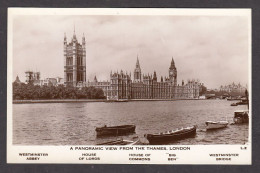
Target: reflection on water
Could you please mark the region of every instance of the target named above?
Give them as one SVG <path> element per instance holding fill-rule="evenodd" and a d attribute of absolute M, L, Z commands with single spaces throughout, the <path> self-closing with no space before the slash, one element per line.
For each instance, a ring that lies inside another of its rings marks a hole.
<path fill-rule="evenodd" d="M 189 138 L 172 143 L 175 144 L 243 144 L 247 142 L 248 134 L 248 125 L 230 125 L 226 128 L 212 131 L 205 131 L 205 121 L 212 120 L 227 120 L 232 123 L 233 117 L 233 112 L 238 109 L 246 109 L 245 105 L 234 107 L 230 106 L 231 102 L 224 100 L 184 100 L 180 101 L 149 101 L 114 103 L 95 102 L 91 103 L 54 103 L 32 104 L 13 104 L 13 143 L 21 145 L 90 145 L 104 142 L 115 139 L 115 137 L 110 137 L 96 138 L 95 127 L 107 125 L 108 126 L 130 124 L 136 124 L 136 135 L 121 136 L 125 139 L 130 139 L 134 136 L 139 136 L 142 142 L 147 142 L 143 136 L 147 133 L 156 133 L 197 124 L 198 127 L 196 136 L 193 138 Z"/>

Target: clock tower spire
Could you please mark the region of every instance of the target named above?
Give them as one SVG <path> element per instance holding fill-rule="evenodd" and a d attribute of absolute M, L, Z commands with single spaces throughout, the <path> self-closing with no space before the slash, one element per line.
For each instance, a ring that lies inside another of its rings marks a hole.
<path fill-rule="evenodd" d="M 138 56 L 137 54 L 137 59 L 136 66 L 134 72 L 134 82 L 141 82 L 142 78 L 141 80 L 141 68 L 139 62 Z"/>
<path fill-rule="evenodd" d="M 177 67 L 176 69 L 175 64 L 173 58 L 172 59 L 171 64 L 169 68 L 169 79 L 171 83 L 175 86 L 177 85 Z"/>

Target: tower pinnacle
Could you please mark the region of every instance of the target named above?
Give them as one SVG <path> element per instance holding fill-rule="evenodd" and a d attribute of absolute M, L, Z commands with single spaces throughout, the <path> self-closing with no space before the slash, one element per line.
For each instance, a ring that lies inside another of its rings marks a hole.
<path fill-rule="evenodd" d="M 171 66 L 170 64 L 170 69 L 174 69 L 175 68 L 175 64 L 172 56 Z"/>
<path fill-rule="evenodd" d="M 169 69 L 175 69 L 176 68 L 175 65 L 173 58 L 172 57 L 171 65 Z"/>
<path fill-rule="evenodd" d="M 83 32 L 82 43 L 84 46 L 85 44 L 85 37 Z"/>
<path fill-rule="evenodd" d="M 76 39 L 75 28 L 75 24 L 74 23 L 74 28 L 73 39 L 77 40 Z"/>
<path fill-rule="evenodd" d="M 66 33 L 64 33 L 64 42 L 67 42 Z"/>
<path fill-rule="evenodd" d="M 136 68 L 140 68 L 139 59 L 138 58 L 138 54 L 137 57 Z"/>

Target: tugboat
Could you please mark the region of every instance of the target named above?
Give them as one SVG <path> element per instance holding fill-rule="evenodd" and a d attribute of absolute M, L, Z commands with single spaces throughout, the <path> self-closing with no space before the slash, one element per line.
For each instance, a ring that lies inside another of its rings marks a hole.
<path fill-rule="evenodd" d="M 249 121 L 249 115 L 248 117 L 249 111 L 247 110 L 239 110 L 234 112 L 234 116 L 233 120 L 235 124 L 237 124 L 248 123 Z"/>
<path fill-rule="evenodd" d="M 107 136 L 111 135 L 114 136 L 127 134 L 132 133 L 136 132 L 135 131 L 136 126 L 134 125 L 125 125 L 117 126 L 113 126 L 107 127 L 106 125 L 103 127 L 98 127 L 95 129 L 96 131 L 97 136 L 104 136 L 109 135 Z"/>
<path fill-rule="evenodd" d="M 196 125 L 193 126 L 184 128 L 183 128 L 175 130 L 167 131 L 162 133 L 150 134 L 145 134 L 144 137 L 146 137 L 149 142 L 149 144 L 166 144 L 172 141 L 174 141 L 182 139 L 193 136 L 196 134 Z"/>
<path fill-rule="evenodd" d="M 241 104 L 247 104 L 248 110 L 239 110 L 234 112 L 234 117 L 233 119 L 235 124 L 237 124 L 248 123 L 249 121 L 249 105 L 248 92 L 249 91 L 245 90 L 245 94 L 246 98 L 245 99 L 241 99 Z"/>

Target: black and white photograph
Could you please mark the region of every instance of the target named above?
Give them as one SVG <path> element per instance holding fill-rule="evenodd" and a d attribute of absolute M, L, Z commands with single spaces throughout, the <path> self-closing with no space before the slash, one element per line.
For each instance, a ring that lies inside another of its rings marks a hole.
<path fill-rule="evenodd" d="M 27 9 L 9 9 L 8 30 L 8 150 L 9 162 L 17 162 L 10 157 L 18 157 L 18 163 L 27 162 L 49 163 L 48 158 L 52 155 L 46 151 L 50 148 L 66 147 L 67 152 L 80 152 L 71 163 L 80 162 L 80 155 L 86 164 L 89 159 L 93 163 L 151 163 L 156 164 L 161 154 L 153 152 L 165 152 L 160 164 L 188 163 L 188 151 L 196 155 L 200 152 L 214 151 L 212 147 L 229 149 L 234 146 L 234 151 L 228 150 L 208 154 L 210 164 L 250 164 L 251 151 L 251 10 L 237 10 L 167 9 L 69 9 L 58 10 Z M 102 154 L 106 150 L 118 150 L 128 152 L 123 160 Z M 70 162 L 67 155 L 63 162 Z M 205 159 L 200 162 L 206 165 Z M 247 157 L 241 158 L 244 153 Z"/>

